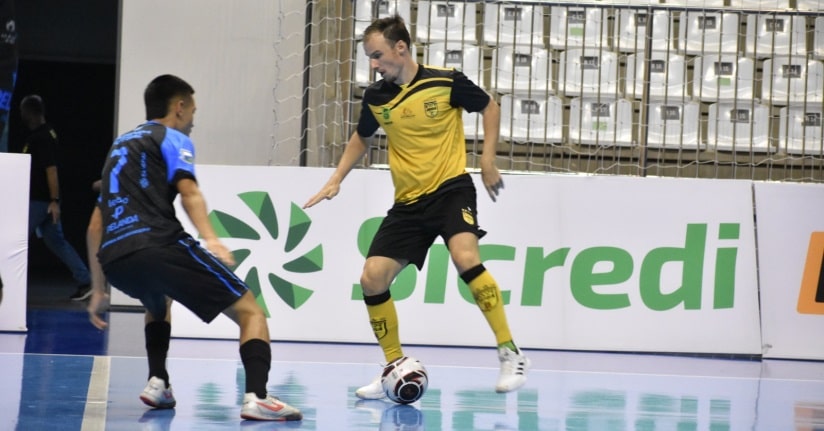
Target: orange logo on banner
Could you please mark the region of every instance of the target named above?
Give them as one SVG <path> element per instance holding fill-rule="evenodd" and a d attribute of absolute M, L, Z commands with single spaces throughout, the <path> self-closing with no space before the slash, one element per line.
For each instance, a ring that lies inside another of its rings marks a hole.
<path fill-rule="evenodd" d="M 795 431 L 813 431 L 820 430 L 822 425 L 824 425 L 824 405 L 812 402 L 807 402 L 797 401 L 794 407 L 794 413 Z"/>
<path fill-rule="evenodd" d="M 801 285 L 797 309 L 799 313 L 808 314 L 824 314 L 824 277 L 822 277 L 822 271 L 824 271 L 824 232 L 813 232 L 811 235 Z"/>

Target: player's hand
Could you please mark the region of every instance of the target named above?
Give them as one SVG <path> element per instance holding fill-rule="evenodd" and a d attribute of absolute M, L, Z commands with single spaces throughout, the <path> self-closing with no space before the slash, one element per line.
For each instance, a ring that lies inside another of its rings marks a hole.
<path fill-rule="evenodd" d="M 51 214 L 52 218 L 53 224 L 57 224 L 59 222 L 60 216 L 60 208 L 58 203 L 54 201 L 52 201 L 51 203 L 50 201 L 47 211 L 47 213 Z"/>
<path fill-rule="evenodd" d="M 311 198 L 303 205 L 303 209 L 311 207 L 323 200 L 328 200 L 333 198 L 339 193 L 340 189 L 339 184 L 335 183 L 329 184 L 328 182 L 320 191 Z"/>
<path fill-rule="evenodd" d="M 481 173 L 483 183 L 492 201 L 495 202 L 500 190 L 504 188 L 503 179 L 497 167 L 493 164 L 489 164 L 488 166 L 482 166 Z"/>
<path fill-rule="evenodd" d="M 103 290 L 94 288 L 87 307 L 90 322 L 97 328 L 101 330 L 105 330 L 108 324 L 101 316 L 104 312 L 108 310 L 109 304 L 109 295 Z"/>
<path fill-rule="evenodd" d="M 221 242 L 215 238 L 206 241 L 206 249 L 210 252 L 222 262 L 228 266 L 235 266 L 235 260 L 231 251 Z"/>

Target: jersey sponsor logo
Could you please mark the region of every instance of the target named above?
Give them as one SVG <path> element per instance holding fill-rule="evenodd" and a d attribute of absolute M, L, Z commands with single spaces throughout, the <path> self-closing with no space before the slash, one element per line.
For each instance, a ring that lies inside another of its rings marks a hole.
<path fill-rule="evenodd" d="M 438 102 L 435 100 L 424 101 L 424 108 L 426 115 L 430 118 L 434 118 L 439 114 L 438 106 Z"/>
<path fill-rule="evenodd" d="M 414 112 L 410 109 L 406 107 L 405 106 L 402 110 L 401 118 L 414 118 L 415 116 Z"/>
<path fill-rule="evenodd" d="M 194 160 L 194 156 L 192 152 L 190 150 L 186 149 L 180 149 L 179 154 L 179 159 L 183 162 L 189 164 L 193 164 Z"/>
<path fill-rule="evenodd" d="M 106 229 L 106 233 L 111 233 L 132 225 L 140 221 L 138 215 L 130 215 L 116 221 L 107 225 Z M 116 210 L 116 214 L 114 217 L 116 218 L 120 216 Z M 118 207 L 119 211 L 122 207 Z"/>
<path fill-rule="evenodd" d="M 813 232 L 810 237 L 806 260 L 803 273 L 797 307 L 797 311 L 802 314 L 817 314 L 824 315 L 824 232 Z"/>
<path fill-rule="evenodd" d="M 388 107 L 383 107 L 380 112 L 374 112 L 376 119 L 380 121 L 382 118 L 383 122 L 383 126 L 384 125 L 394 124 L 393 123 L 390 117 L 391 117 L 391 109 Z"/>
<path fill-rule="evenodd" d="M 129 199 L 130 198 L 126 197 L 117 196 L 117 197 L 108 200 L 107 203 L 108 207 L 111 208 L 120 205 L 125 205 L 129 203 Z"/>

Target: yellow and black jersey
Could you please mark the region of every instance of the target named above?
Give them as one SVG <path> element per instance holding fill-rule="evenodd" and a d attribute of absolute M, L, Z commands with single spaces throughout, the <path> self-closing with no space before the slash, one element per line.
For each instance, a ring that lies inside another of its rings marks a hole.
<path fill-rule="evenodd" d="M 380 126 L 385 131 L 388 141 L 389 165 L 395 189 L 395 203 L 410 203 L 437 190 L 443 182 L 466 172 L 466 153 L 461 110 L 478 113 L 487 107 L 491 97 L 459 71 L 423 65 L 419 65 L 415 78 L 408 84 L 400 86 L 382 79 L 369 86 L 364 93 L 362 110 L 357 129 L 358 134 L 363 137 L 371 137 Z"/>

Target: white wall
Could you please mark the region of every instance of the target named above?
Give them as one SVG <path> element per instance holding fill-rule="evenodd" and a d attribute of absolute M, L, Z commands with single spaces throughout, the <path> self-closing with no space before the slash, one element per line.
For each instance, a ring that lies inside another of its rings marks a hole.
<path fill-rule="evenodd" d="M 26 321 L 28 255 L 28 219 L 30 154 L 18 154 L 0 153 L 0 184 L 6 185 L 0 193 L 0 201 L 2 205 L 0 212 L 0 275 L 3 281 L 3 298 L 0 304 L 0 331 L 26 331 Z"/>
<path fill-rule="evenodd" d="M 254 0 L 235 1 L 209 0 L 122 0 L 118 69 L 117 134 L 124 133 L 146 119 L 142 92 L 154 76 L 169 73 L 181 77 L 194 87 L 197 109 L 192 137 L 196 145 L 198 164 L 262 165 L 296 165 L 299 152 L 300 120 L 303 54 L 304 3 L 297 1 Z"/>

